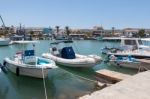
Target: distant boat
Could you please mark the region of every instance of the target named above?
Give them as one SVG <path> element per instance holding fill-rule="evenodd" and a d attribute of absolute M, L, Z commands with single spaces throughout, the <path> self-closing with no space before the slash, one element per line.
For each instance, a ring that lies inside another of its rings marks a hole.
<path fill-rule="evenodd" d="M 58 36 L 54 39 L 57 40 L 68 40 L 70 39 L 64 36 Z"/>
<path fill-rule="evenodd" d="M 10 39 L 8 38 L 0 38 L 0 46 L 6 46 L 10 44 Z"/>
<path fill-rule="evenodd" d="M 24 40 L 20 40 L 18 41 L 12 41 L 12 44 L 25 44 L 34 43 L 38 43 L 40 41 L 30 41 Z"/>
<path fill-rule="evenodd" d="M 101 53 L 103 54 L 107 54 L 111 52 L 113 53 L 118 51 L 122 51 L 122 49 L 117 48 L 113 47 L 109 47 L 105 46 L 105 47 L 101 49 Z"/>
<path fill-rule="evenodd" d="M 5 38 L 0 38 L 0 46 L 6 46 L 10 44 L 10 40 L 11 39 L 7 38 L 3 37 Z M 4 22 L 0 14 L 0 18 L 3 24 L 2 26 L 4 27 L 4 32 L 7 32 L 7 30 Z"/>

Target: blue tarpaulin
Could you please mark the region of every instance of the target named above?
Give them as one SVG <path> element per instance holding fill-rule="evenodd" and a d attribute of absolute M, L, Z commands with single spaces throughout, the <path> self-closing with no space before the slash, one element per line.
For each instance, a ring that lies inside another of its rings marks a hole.
<path fill-rule="evenodd" d="M 75 59 L 75 53 L 72 47 L 64 47 L 61 52 L 62 58 L 69 59 Z"/>

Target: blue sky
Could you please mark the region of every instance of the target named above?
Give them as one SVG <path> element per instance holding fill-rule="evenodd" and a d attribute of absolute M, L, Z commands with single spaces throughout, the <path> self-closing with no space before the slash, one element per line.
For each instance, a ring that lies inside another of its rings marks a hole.
<path fill-rule="evenodd" d="M 102 25 L 104 28 L 109 29 L 114 26 L 114 27 L 122 29 L 123 28 L 131 27 L 138 28 L 150 28 L 150 0 L 0 0 L 0 13 L 2 16 L 6 25 L 8 26 L 12 25 L 17 26 L 21 23 L 27 27 L 32 27 L 30 26 L 37 27 L 42 26 L 47 27 L 49 26 L 54 27 L 58 25 L 62 28 L 66 27 L 64 26 L 68 26 L 71 28 L 91 28 L 96 25 Z M 1 22 L 0 20 L 0 24 L 1 26 Z"/>

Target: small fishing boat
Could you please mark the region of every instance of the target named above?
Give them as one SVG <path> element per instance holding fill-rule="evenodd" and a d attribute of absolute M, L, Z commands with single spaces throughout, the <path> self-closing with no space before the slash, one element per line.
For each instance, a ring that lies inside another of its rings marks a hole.
<path fill-rule="evenodd" d="M 0 46 L 5 46 L 9 45 L 10 41 L 10 39 L 5 37 L 6 36 L 4 35 L 4 37 L 0 37 Z M 6 27 L 2 17 L 0 14 L 0 19 L 2 22 L 2 27 L 3 33 L 6 34 L 5 32 L 7 32 L 7 27 Z"/>
<path fill-rule="evenodd" d="M 7 57 L 4 59 L 3 66 L 6 66 L 6 68 L 17 75 L 17 76 L 21 75 L 33 77 L 38 78 L 45 78 L 49 75 L 48 74 L 49 69 L 56 68 L 55 62 L 51 60 L 45 59 L 47 58 L 38 57 L 34 55 L 34 50 L 26 50 L 23 52 L 17 52 L 15 56 L 12 58 Z"/>
<path fill-rule="evenodd" d="M 118 51 L 122 51 L 123 50 L 119 48 L 109 47 L 105 46 L 105 47 L 101 49 L 101 53 L 103 54 L 114 53 Z"/>
<path fill-rule="evenodd" d="M 50 48 L 50 52 L 48 53 L 44 53 L 41 55 L 45 58 L 47 58 L 55 61 L 56 63 L 57 64 L 58 64 L 70 67 L 92 67 L 102 62 L 102 61 L 101 57 L 100 57 L 96 55 L 86 55 L 88 56 L 84 55 L 76 54 L 73 49 L 72 46 L 68 46 L 66 47 L 61 48 L 63 49 L 58 49 L 55 47 Z M 50 44 L 68 43 L 73 43 L 73 41 L 62 41 L 60 42 L 55 42 Z"/>
<path fill-rule="evenodd" d="M 34 43 L 38 43 L 38 41 L 34 41 L 24 40 L 20 40 L 18 41 L 12 41 L 12 44 L 25 44 Z"/>
<path fill-rule="evenodd" d="M 124 67 L 129 68 L 135 69 L 139 69 L 141 65 L 141 62 L 138 61 L 134 58 L 130 56 L 126 57 L 117 57 L 113 55 L 112 54 L 109 58 L 109 63 L 114 66 Z"/>

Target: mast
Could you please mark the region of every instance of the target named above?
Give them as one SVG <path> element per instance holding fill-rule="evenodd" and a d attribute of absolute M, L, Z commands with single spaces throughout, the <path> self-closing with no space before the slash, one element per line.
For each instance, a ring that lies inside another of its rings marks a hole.
<path fill-rule="evenodd" d="M 4 34 L 5 32 L 4 36 L 7 32 L 7 30 L 5 24 L 1 15 L 0 14 L 0 18 L 1 20 L 3 25 L 1 26 L 4 27 Z"/>
<path fill-rule="evenodd" d="M 6 28 L 5 24 L 0 14 L 0 18 L 3 24 L 3 27 Z"/>

